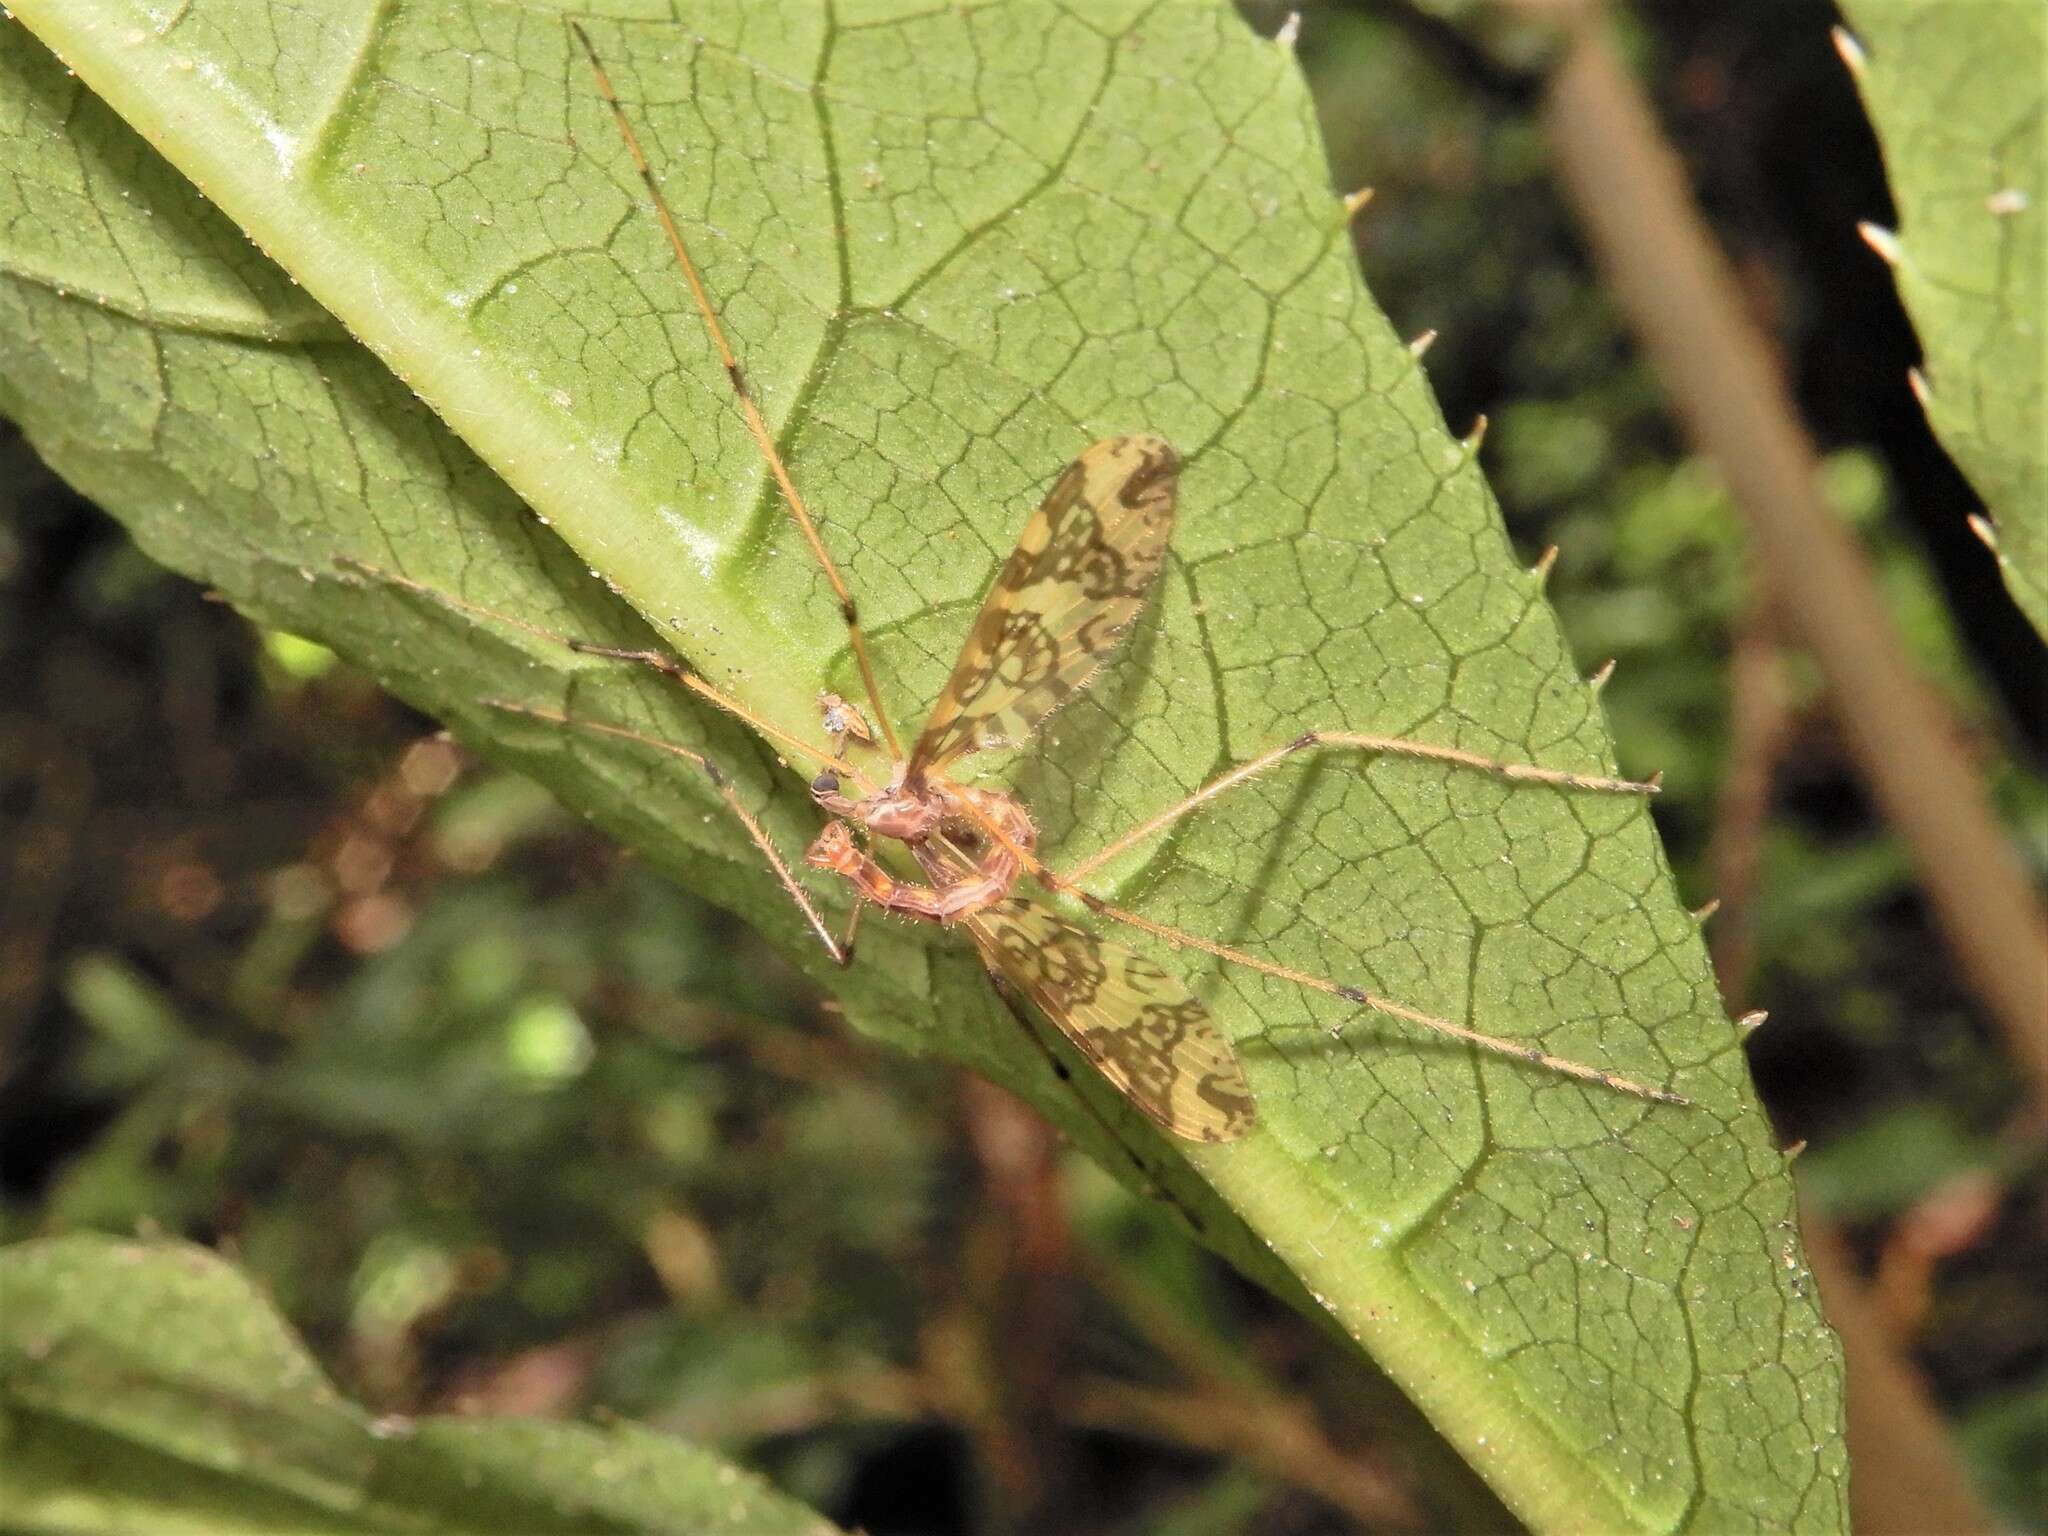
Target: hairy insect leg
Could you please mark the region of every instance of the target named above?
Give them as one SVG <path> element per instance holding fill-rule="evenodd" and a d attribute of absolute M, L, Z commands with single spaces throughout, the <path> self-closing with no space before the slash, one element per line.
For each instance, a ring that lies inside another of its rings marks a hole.
<path fill-rule="evenodd" d="M 460 598 L 439 589 L 351 557 L 337 557 L 337 566 L 419 595 L 443 607 L 527 633 L 578 654 L 643 666 L 670 678 L 768 740 L 865 789 L 869 782 L 850 764 L 766 720 L 714 686 L 676 657 L 659 649 L 610 646 L 577 638 L 525 619 Z"/>
<path fill-rule="evenodd" d="M 835 939 L 818 908 L 792 872 L 764 828 L 737 795 L 728 776 L 704 755 L 682 746 L 604 722 L 577 719 L 560 712 L 513 701 L 490 699 L 483 701 L 487 707 L 568 728 L 605 735 L 647 746 L 690 762 L 704 772 L 714 788 L 747 833 L 834 963 L 844 968 L 851 963 L 851 929 L 845 941 Z"/>
<path fill-rule="evenodd" d="M 859 928 L 864 914 L 869 904 L 865 899 L 860 899 L 857 893 L 850 912 L 845 930 L 840 942 L 843 953 L 848 957 L 844 964 L 850 964 Z M 864 852 L 870 852 L 869 835 L 865 825 L 853 824 L 853 833 L 856 841 Z"/>
<path fill-rule="evenodd" d="M 1197 809 L 1293 755 L 1318 746 L 1345 747 L 1363 752 L 1444 763 L 1488 773 L 1511 781 L 1543 783 L 1562 788 L 1597 792 L 1648 795 L 1659 792 L 1661 774 L 1647 781 L 1634 781 L 1497 760 L 1461 750 L 1391 737 L 1313 729 L 1284 744 L 1237 765 L 1065 872 L 1061 879 L 1074 883 L 1160 832 Z"/>
<path fill-rule="evenodd" d="M 839 941 L 840 951 L 844 958 L 838 962 L 843 966 L 850 966 L 862 915 L 866 906 L 865 902 L 855 901 L 844 932 Z"/>
<path fill-rule="evenodd" d="M 653 207 L 741 409 L 741 413 L 818 566 L 833 590 L 875 722 L 883 734 L 893 761 L 903 761 L 904 754 L 884 703 L 853 593 L 823 542 L 812 513 L 798 490 L 746 379 L 683 235 L 608 74 L 583 26 L 571 19 L 569 25 L 589 61 L 599 93 L 608 108 Z"/>

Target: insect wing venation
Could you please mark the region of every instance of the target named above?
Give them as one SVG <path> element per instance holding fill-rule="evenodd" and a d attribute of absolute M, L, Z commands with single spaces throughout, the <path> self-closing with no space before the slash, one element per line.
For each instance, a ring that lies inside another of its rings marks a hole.
<path fill-rule="evenodd" d="M 1134 1105 L 1173 1134 L 1195 1141 L 1224 1142 L 1244 1136 L 1255 1120 L 1255 1104 L 1240 1061 L 1203 1007 L 1170 972 L 1134 952 L 1107 942 L 1031 901 L 1013 897 L 972 916 L 965 923 L 991 965 L 1024 993 Z"/>
<path fill-rule="evenodd" d="M 1178 458 L 1163 437 L 1143 434 L 1101 440 L 1069 464 L 1026 524 L 975 621 L 954 669 L 912 754 L 911 772 L 918 776 L 987 745 L 1019 741 L 1090 680 L 1143 604 L 1158 574 L 1173 526 Z"/>

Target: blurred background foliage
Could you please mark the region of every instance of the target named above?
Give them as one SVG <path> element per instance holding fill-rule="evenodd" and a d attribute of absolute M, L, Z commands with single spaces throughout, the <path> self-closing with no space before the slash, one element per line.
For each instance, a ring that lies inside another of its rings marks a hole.
<path fill-rule="evenodd" d="M 1029 1118 L 990 1091 L 869 1050 L 740 926 L 638 868 L 522 780 L 482 768 L 312 644 L 263 633 L 151 565 L 8 437 L 0 451 L 0 1079 L 0 1241 L 56 1230 L 156 1228 L 221 1246 L 260 1279 L 345 1387 L 376 1410 L 617 1411 L 736 1453 L 841 1522 L 889 1534 L 1001 1528 L 1006 1489 L 1040 1485 L 1068 1528 L 1196 1533 L 1397 1528 L 1427 1519 L 1428 1451 L 1390 1443 L 1385 1406 L 1318 1376 L 1316 1335 L 1213 1263 L 1100 1171 L 1047 1150 Z M 1551 590 L 1582 665 L 1619 662 L 1605 698 L 1626 771 L 1667 774 L 1657 815 L 1689 899 L 1724 903 L 1709 930 L 1731 1009 L 1769 1008 L 1750 1055 L 1816 1218 L 1839 1229 L 1900 1347 L 1924 1371 L 1986 1497 L 2011 1521 L 2040 1521 L 2048 1473 L 2048 1171 L 2018 1078 L 1932 926 L 1905 853 L 1859 789 L 1812 669 L 1761 599 L 1742 530 L 1711 470 L 1690 455 L 1575 240 L 1517 83 L 1403 6 L 1313 8 L 1298 45 L 1323 112 L 1337 185 L 1378 189 L 1357 230 L 1369 284 L 1406 333 L 1439 332 L 1427 364 L 1454 430 L 1487 414 L 1484 460 L 1522 550 L 1560 549 Z M 1631 39 L 1753 307 L 1777 341 L 1825 460 L 1828 495 L 1879 573 L 1893 620 L 1953 711 L 2032 870 L 2048 865 L 2042 654 L 1963 523 L 1974 502 L 1905 393 L 1913 335 L 1853 223 L 1886 214 L 1882 167 L 1818 3 L 1757 0 L 1700 9 L 1673 1 L 1636 10 Z"/>

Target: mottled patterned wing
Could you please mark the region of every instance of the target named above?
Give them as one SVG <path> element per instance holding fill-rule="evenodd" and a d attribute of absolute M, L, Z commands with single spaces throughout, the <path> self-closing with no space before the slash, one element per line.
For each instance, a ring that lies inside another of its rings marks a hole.
<path fill-rule="evenodd" d="M 1240 1062 L 1201 1004 L 1166 969 L 1068 922 L 1033 901 L 1012 897 L 963 920 L 989 963 L 1036 1004 L 1126 1098 L 1172 1134 L 1199 1142 L 1225 1142 L 1245 1135 L 1255 1121 L 1255 1104 Z"/>
<path fill-rule="evenodd" d="M 1114 648 L 1120 631 L 1136 616 L 1155 580 L 1172 530 L 1178 458 L 1169 443 L 1154 434 L 1106 439 L 1089 447 L 1066 468 L 1026 525 L 975 621 L 953 671 L 911 756 L 911 778 L 983 747 L 1021 740 L 1086 683 Z"/>

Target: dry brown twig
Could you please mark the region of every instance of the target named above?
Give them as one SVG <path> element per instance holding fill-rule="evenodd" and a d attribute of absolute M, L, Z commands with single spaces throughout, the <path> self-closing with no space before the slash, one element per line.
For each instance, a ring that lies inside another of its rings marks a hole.
<path fill-rule="evenodd" d="M 1749 986 L 1755 964 L 1758 934 L 1756 903 L 1764 838 L 1777 779 L 1795 722 L 1785 679 L 1781 627 L 1767 601 L 1752 601 L 1736 633 L 1730 669 L 1730 746 L 1707 858 L 1719 911 L 1711 933 L 1711 951 L 1724 999 L 1731 1013 L 1744 1014 L 1751 1006 Z"/>
<path fill-rule="evenodd" d="M 1856 1474 L 1851 1483 L 1851 1526 L 1865 1536 L 1912 1536 L 1932 1530 L 1966 1536 L 1996 1528 L 1970 1488 L 1960 1454 L 1920 1371 L 1899 1351 L 1889 1323 L 1855 1270 L 1832 1226 L 1807 1209 L 1801 1215 L 1808 1259 L 1828 1318 L 1841 1337 L 1848 1362 L 1847 1421 Z"/>

